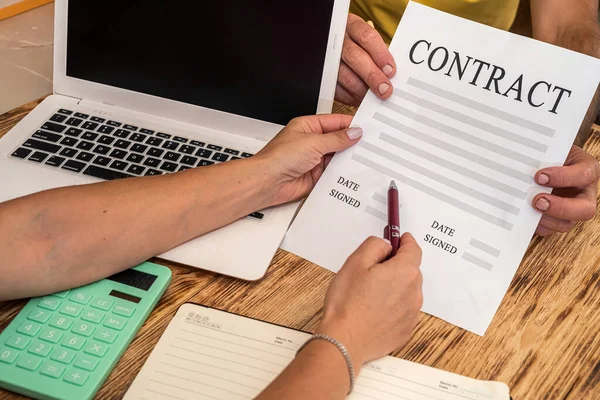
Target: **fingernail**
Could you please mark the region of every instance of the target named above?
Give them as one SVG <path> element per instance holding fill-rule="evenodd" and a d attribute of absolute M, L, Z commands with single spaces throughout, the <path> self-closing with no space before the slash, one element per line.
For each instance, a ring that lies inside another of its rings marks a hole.
<path fill-rule="evenodd" d="M 379 93 L 382 95 L 386 94 L 389 90 L 390 89 L 390 85 L 386 83 L 382 83 L 379 87 Z"/>
<path fill-rule="evenodd" d="M 387 239 L 381 239 L 384 241 L 389 245 L 391 246 L 391 241 Z"/>
<path fill-rule="evenodd" d="M 543 185 L 545 185 L 549 183 L 550 179 L 548 175 L 544 174 L 540 174 L 538 177 L 537 182 L 538 180 L 538 184 Z"/>
<path fill-rule="evenodd" d="M 545 198 L 540 198 L 536 203 L 536 208 L 541 211 L 546 211 L 548 210 L 550 206 L 550 202 Z"/>
<path fill-rule="evenodd" d="M 354 127 L 356 128 L 351 128 L 346 131 L 347 135 L 350 140 L 355 140 L 359 138 L 363 135 L 363 131 L 362 128 L 358 128 Z"/>
<path fill-rule="evenodd" d="M 382 70 L 385 75 L 389 76 L 391 75 L 393 71 L 393 67 L 390 65 L 385 65 Z"/>

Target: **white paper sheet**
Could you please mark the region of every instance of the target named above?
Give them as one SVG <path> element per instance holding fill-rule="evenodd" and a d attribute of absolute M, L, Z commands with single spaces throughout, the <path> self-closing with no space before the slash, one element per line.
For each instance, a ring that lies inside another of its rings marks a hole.
<path fill-rule="evenodd" d="M 125 396 L 124 400 L 171 399 L 185 400 L 190 399 L 233 400 L 254 398 L 292 361 L 298 348 L 309 338 L 309 334 L 220 311 L 187 303 L 180 308 Z M 366 364 L 356 382 L 354 391 L 348 400 L 442 400 L 446 399 L 467 400 L 509 400 L 509 388 L 503 383 L 476 380 L 392 357 L 385 357 L 374 362 Z"/>
<path fill-rule="evenodd" d="M 386 194 L 390 179 L 394 179 L 399 187 L 401 208 L 401 231 L 411 231 L 423 248 L 424 311 L 481 335 L 485 333 L 509 285 L 539 222 L 540 214 L 531 207 L 531 201 L 537 193 L 550 191 L 534 184 L 533 177 L 539 168 L 563 164 L 599 82 L 600 62 L 596 59 L 449 15 L 416 3 L 410 2 L 390 48 L 397 63 L 398 75 L 392 79 L 395 89 L 392 98 L 382 102 L 369 92 L 352 124 L 364 128 L 364 136 L 359 144 L 335 157 L 304 205 L 283 242 L 285 249 L 335 272 L 342 266 L 347 256 L 369 235 L 381 236 L 387 219 Z"/>

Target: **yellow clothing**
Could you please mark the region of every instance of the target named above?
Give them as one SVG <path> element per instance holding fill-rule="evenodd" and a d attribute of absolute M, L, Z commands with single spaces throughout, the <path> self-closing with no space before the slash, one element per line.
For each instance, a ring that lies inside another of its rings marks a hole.
<path fill-rule="evenodd" d="M 419 3 L 462 17 L 501 29 L 508 30 L 514 21 L 520 0 L 415 0 Z M 385 41 L 389 43 L 394 34 L 403 13 L 409 0 L 352 0 L 350 11 L 368 21 L 373 21 L 375 27 L 382 35 Z"/>

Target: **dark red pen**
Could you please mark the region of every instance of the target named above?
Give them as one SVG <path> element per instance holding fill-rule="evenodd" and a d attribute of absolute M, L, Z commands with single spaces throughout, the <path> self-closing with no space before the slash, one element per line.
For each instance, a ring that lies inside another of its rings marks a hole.
<path fill-rule="evenodd" d="M 399 196 L 398 188 L 393 180 L 392 180 L 389 187 L 387 200 L 388 206 L 388 224 L 384 230 L 384 238 L 390 241 L 392 245 L 391 257 L 395 256 L 400 246 L 400 235 Z"/>

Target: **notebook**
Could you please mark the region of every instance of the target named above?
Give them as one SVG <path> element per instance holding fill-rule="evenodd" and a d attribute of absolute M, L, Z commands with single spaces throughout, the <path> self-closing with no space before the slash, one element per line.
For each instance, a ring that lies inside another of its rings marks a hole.
<path fill-rule="evenodd" d="M 309 338 L 310 334 L 197 305 L 185 304 L 178 311 L 126 394 L 124 400 L 163 399 L 211 399 L 224 400 L 251 399 L 257 396 L 293 359 L 298 348 Z M 509 389 L 504 383 L 476 380 L 393 357 L 385 357 L 365 365 L 357 379 L 354 392 L 347 398 L 353 400 L 385 400 L 389 399 L 422 400 L 448 399 L 465 400 L 510 400 Z"/>

